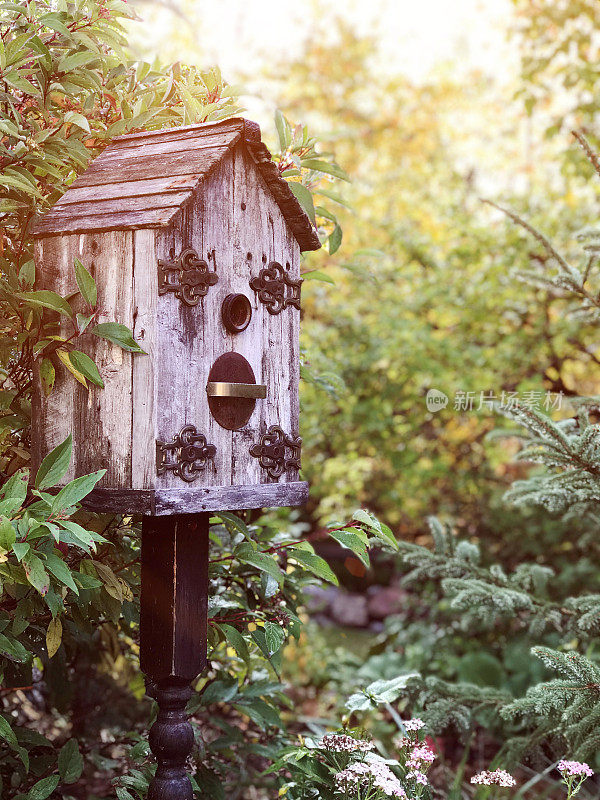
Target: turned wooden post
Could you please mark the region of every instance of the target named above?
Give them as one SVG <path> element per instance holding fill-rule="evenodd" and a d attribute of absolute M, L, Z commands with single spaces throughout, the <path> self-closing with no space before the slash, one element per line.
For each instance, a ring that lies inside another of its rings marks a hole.
<path fill-rule="evenodd" d="M 193 730 L 184 709 L 192 693 L 189 683 L 206 667 L 207 631 L 209 514 L 190 514 L 161 517 L 144 517 L 142 531 L 141 635 L 140 663 L 147 680 L 148 694 L 156 700 L 159 708 L 158 716 L 149 734 L 150 747 L 158 762 L 156 774 L 150 786 L 148 800 L 192 800 L 192 788 L 185 766 L 194 742 Z"/>

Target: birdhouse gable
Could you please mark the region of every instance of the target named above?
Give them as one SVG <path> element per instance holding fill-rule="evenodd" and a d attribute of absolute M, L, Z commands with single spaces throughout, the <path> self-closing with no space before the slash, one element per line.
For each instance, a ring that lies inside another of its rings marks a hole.
<path fill-rule="evenodd" d="M 85 233 L 93 231 L 130 230 L 171 226 L 192 198 L 198 188 L 236 147 L 244 149 L 272 195 L 302 251 L 319 249 L 320 243 L 316 231 L 274 163 L 268 149 L 261 141 L 259 125 L 239 117 L 216 123 L 206 123 L 176 128 L 129 134 L 115 138 L 111 144 L 68 189 L 57 203 L 33 227 L 33 235 L 37 237 L 73 233 Z"/>

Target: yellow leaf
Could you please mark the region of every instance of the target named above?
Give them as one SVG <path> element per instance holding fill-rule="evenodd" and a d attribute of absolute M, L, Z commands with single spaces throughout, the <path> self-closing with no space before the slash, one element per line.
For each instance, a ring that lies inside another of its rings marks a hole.
<path fill-rule="evenodd" d="M 52 658 L 59 648 L 62 640 L 62 624 L 59 618 L 53 618 L 48 627 L 46 637 L 46 644 L 49 658 Z"/>
<path fill-rule="evenodd" d="M 70 360 L 69 354 L 66 350 L 62 349 L 58 349 L 56 352 L 57 356 L 67 369 L 71 372 L 78 382 L 80 382 L 86 389 L 88 388 L 86 379 L 84 375 L 78 370 L 74 367 Z"/>

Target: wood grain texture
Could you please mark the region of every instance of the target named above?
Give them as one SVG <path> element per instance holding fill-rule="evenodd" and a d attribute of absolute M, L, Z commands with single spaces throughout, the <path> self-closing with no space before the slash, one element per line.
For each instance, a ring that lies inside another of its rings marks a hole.
<path fill-rule="evenodd" d="M 155 515 L 167 515 L 175 513 L 195 513 L 203 511 L 210 512 L 225 510 L 232 511 L 246 509 L 302 506 L 308 501 L 309 489 L 307 482 L 296 481 L 287 483 L 275 483 L 250 486 L 194 487 L 176 489 L 156 490 L 154 503 Z"/>
<path fill-rule="evenodd" d="M 154 136 L 141 141 L 127 142 L 115 141 L 101 156 L 103 164 L 107 165 L 112 162 L 119 162 L 125 160 L 143 159 L 175 153 L 189 152 L 223 146 L 231 147 L 241 138 L 241 131 L 222 131 L 218 133 L 212 133 L 205 131 L 195 136 L 189 136 L 182 138 L 171 138 L 167 139 Z"/>
<path fill-rule="evenodd" d="M 143 672 L 156 684 L 175 676 L 190 681 L 206 666 L 207 648 L 208 561 L 209 549 L 209 518 L 207 514 L 182 515 L 178 514 L 167 518 L 145 517 L 142 527 L 140 628 L 140 665 Z"/>
<path fill-rule="evenodd" d="M 194 173 L 200 175 L 205 175 L 222 160 L 228 151 L 229 147 L 225 145 L 201 150 L 186 151 L 181 149 L 177 152 L 146 159 L 130 159 L 125 156 L 119 160 L 111 160 L 104 162 L 102 156 L 92 162 L 84 174 L 74 182 L 73 186 L 86 186 L 120 182 L 127 180 L 138 180 L 159 177 Z"/>
<path fill-rule="evenodd" d="M 190 197 L 190 190 L 177 191 L 146 194 L 140 193 L 134 196 L 118 196 L 109 198 L 80 200 L 75 204 L 55 205 L 56 215 L 55 219 L 59 219 L 59 212 L 63 219 L 84 217 L 84 218 L 109 214 L 124 214 L 125 212 L 155 209 L 181 206 Z"/>
<path fill-rule="evenodd" d="M 131 487 L 132 395 L 132 355 L 118 346 L 91 334 L 82 336 L 80 348 L 96 362 L 104 383 L 104 388 L 90 387 L 89 392 L 77 383 L 74 399 L 75 404 L 73 433 L 75 445 L 74 456 L 78 476 L 103 468 L 108 470 L 99 485 L 123 488 Z M 133 329 L 133 233 L 129 231 L 117 231 L 80 236 L 80 259 L 95 278 L 98 290 L 99 322 L 116 321 Z"/>
<path fill-rule="evenodd" d="M 99 513 L 126 513 L 146 515 L 155 515 L 155 493 L 153 489 L 124 489 L 100 488 L 92 491 L 81 503 L 85 509 Z"/>
<path fill-rule="evenodd" d="M 160 140 L 165 141 L 177 140 L 210 135 L 216 131 L 225 133 L 229 131 L 243 131 L 248 124 L 247 120 L 238 117 L 216 122 L 195 123 L 191 125 L 125 134 L 115 137 L 114 142 L 120 144 L 129 145 L 140 142 Z"/>
<path fill-rule="evenodd" d="M 47 215 L 38 222 L 35 229 L 35 236 L 42 236 L 93 231 L 117 231 L 167 226 L 179 213 L 179 209 L 171 207 L 161 207 L 156 209 L 109 213 L 91 214 L 80 216 L 69 211 Z"/>
<path fill-rule="evenodd" d="M 71 187 L 52 208 L 58 210 L 65 210 L 67 206 L 77 205 L 82 202 L 109 200 L 117 198 L 126 198 L 139 196 L 168 195 L 186 190 L 191 191 L 198 183 L 198 176 L 193 173 L 179 176 L 165 176 L 144 180 L 127 181 L 103 186 Z"/>
<path fill-rule="evenodd" d="M 108 470 L 100 485 L 126 487 L 131 486 L 132 376 L 131 355 L 115 345 L 87 333 L 76 339 L 76 349 L 85 352 L 96 362 L 105 385 L 103 389 L 88 383 L 87 390 L 57 360 L 55 387 L 50 396 L 45 397 L 41 389 L 37 367 L 34 388 L 34 408 L 33 449 L 36 462 L 71 433 L 73 437 L 73 458 L 64 482 L 81 475 L 101 469 Z M 37 288 L 50 289 L 64 295 L 76 293 L 77 287 L 74 270 L 74 259 L 79 258 L 95 278 L 98 290 L 98 305 L 103 312 L 98 321 L 118 321 L 132 328 L 133 321 L 132 285 L 133 281 L 133 235 L 130 231 L 109 233 L 50 237 L 39 240 L 36 246 Z M 74 322 L 63 317 L 61 321 L 61 334 L 69 337 L 74 331 Z M 81 297 L 77 296 L 71 302 L 78 312 L 86 311 Z"/>
<path fill-rule="evenodd" d="M 234 511 L 247 509 L 289 506 L 301 506 L 307 502 L 309 494 L 308 483 L 299 481 L 279 484 L 275 483 L 249 486 L 201 487 L 194 485 L 187 485 L 180 488 L 160 490 L 124 489 L 95 489 L 83 502 L 86 509 L 100 513 L 125 513 L 162 516 L 185 513 L 212 512 L 222 510 Z"/>
<path fill-rule="evenodd" d="M 156 368 L 161 354 L 156 349 L 156 313 L 158 294 L 158 275 L 155 248 L 155 231 L 144 230 L 133 233 L 134 256 L 133 277 L 133 337 L 148 354 L 135 356 L 132 360 L 132 444 L 131 449 L 132 465 L 131 488 L 153 488 L 156 476 L 156 451 L 155 442 L 157 437 L 156 418 Z"/>
<path fill-rule="evenodd" d="M 36 472 L 43 458 L 73 431 L 74 421 L 76 383 L 72 375 L 59 363 L 55 363 L 56 375 L 54 388 L 50 396 L 46 397 L 42 389 L 39 373 L 40 359 L 34 361 L 34 376 L 32 402 L 32 475 Z M 64 296 L 77 290 L 73 267 L 74 259 L 80 252 L 79 236 L 66 236 L 36 240 L 34 255 L 36 266 L 36 289 L 49 289 Z M 73 333 L 73 323 L 63 315 L 60 319 L 59 333 L 67 338 Z M 75 462 L 73 460 L 65 479 L 65 483 L 75 477 Z"/>

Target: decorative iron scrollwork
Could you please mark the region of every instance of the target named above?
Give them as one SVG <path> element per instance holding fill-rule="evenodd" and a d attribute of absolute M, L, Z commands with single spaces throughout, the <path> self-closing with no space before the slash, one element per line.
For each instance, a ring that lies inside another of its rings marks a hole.
<path fill-rule="evenodd" d="M 254 445 L 250 450 L 250 454 L 258 459 L 262 468 L 266 470 L 270 477 L 277 479 L 287 471 L 292 469 L 299 470 L 300 464 L 302 438 L 288 435 L 280 426 L 276 425 L 268 428 L 266 432 L 261 435 L 259 443 Z"/>
<path fill-rule="evenodd" d="M 216 454 L 216 446 L 207 443 L 206 437 L 198 432 L 195 426 L 186 424 L 173 439 L 172 443 L 164 443 L 157 440 L 157 474 L 162 475 L 168 472 L 172 472 L 183 480 L 189 483 L 193 482 L 206 467 Z"/>
<path fill-rule="evenodd" d="M 269 314 L 276 315 L 290 305 L 300 310 L 300 296 L 302 279 L 292 279 L 278 262 L 272 261 L 264 268 L 260 270 L 259 275 L 252 278 L 249 283 L 251 288 L 258 293 L 259 300 L 266 305 Z"/>
<path fill-rule="evenodd" d="M 205 297 L 210 286 L 215 285 L 218 281 L 218 274 L 214 271 L 210 271 L 208 263 L 199 257 L 196 251 L 191 248 L 187 248 L 175 259 L 158 261 L 159 271 L 159 296 L 170 292 L 174 293 L 176 297 L 189 306 L 196 306 L 201 298 Z"/>

